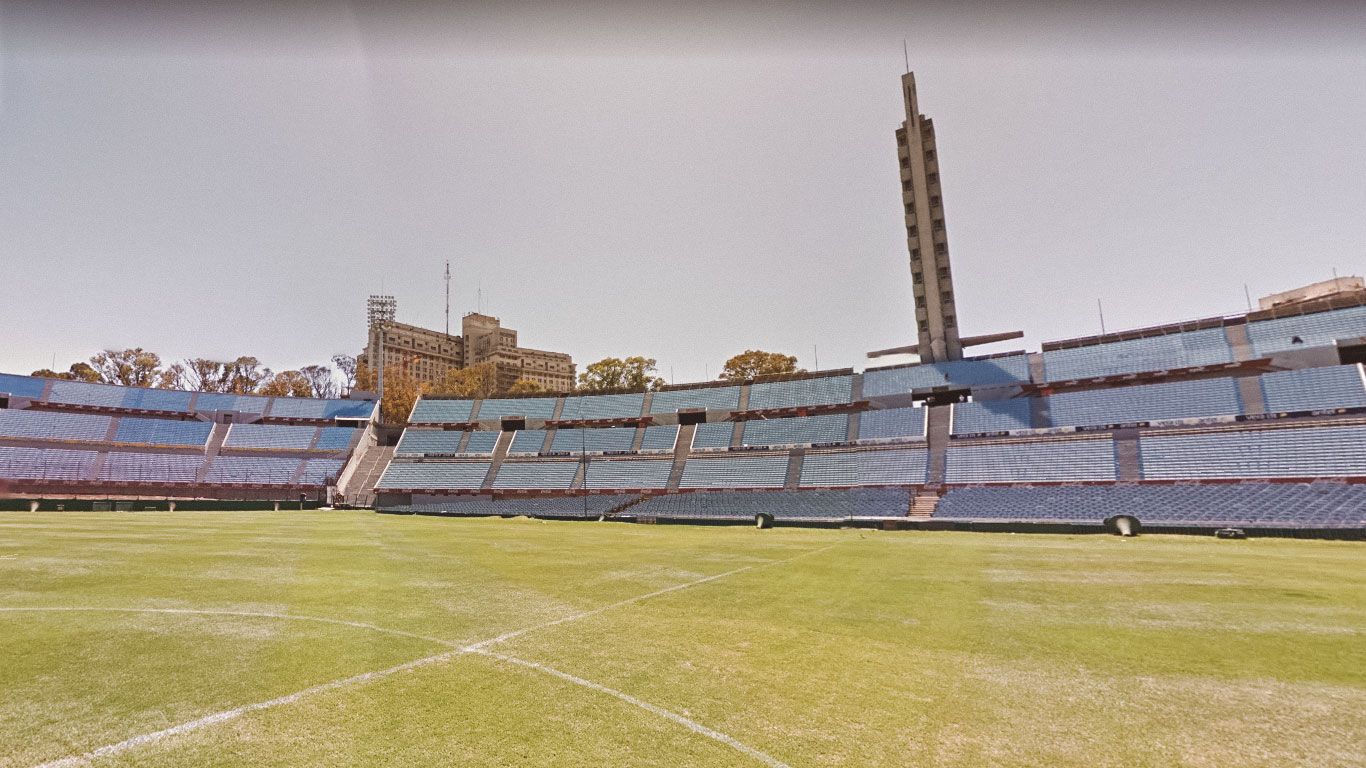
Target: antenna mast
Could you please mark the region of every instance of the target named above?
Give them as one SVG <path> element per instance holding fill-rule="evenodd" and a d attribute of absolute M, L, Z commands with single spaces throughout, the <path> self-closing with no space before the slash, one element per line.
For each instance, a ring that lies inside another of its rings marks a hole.
<path fill-rule="evenodd" d="M 445 335 L 450 336 L 449 316 L 450 310 L 450 283 L 451 279 L 450 264 L 448 259 L 445 264 L 444 280 L 445 282 Z"/>

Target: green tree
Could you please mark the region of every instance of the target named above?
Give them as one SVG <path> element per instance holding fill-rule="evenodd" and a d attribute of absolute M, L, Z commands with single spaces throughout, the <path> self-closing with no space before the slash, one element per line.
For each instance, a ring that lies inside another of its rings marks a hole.
<path fill-rule="evenodd" d="M 719 378 L 726 381 L 743 381 L 766 375 L 804 372 L 804 369 L 797 368 L 797 358 L 793 356 L 759 350 L 747 350 L 726 361 Z"/>
<path fill-rule="evenodd" d="M 129 386 L 150 387 L 156 383 L 160 372 L 161 358 L 156 354 L 137 347 L 123 350 L 105 350 L 90 358 L 90 366 L 99 376 L 99 380 L 103 383 Z"/>
<path fill-rule="evenodd" d="M 657 363 L 656 359 L 639 356 L 633 356 L 624 359 L 609 357 L 587 365 L 584 372 L 579 374 L 578 381 L 580 389 L 595 391 L 620 389 L 639 390 L 655 390 L 665 385 L 665 380 L 654 375 Z"/>
<path fill-rule="evenodd" d="M 224 391 L 236 394 L 255 394 L 261 386 L 272 378 L 272 373 L 270 369 L 263 366 L 257 358 L 250 356 L 242 356 L 225 365 L 225 370 L 227 386 Z"/>
<path fill-rule="evenodd" d="M 59 372 L 48 369 L 42 369 L 32 372 L 31 376 L 46 378 L 97 383 L 102 381 L 101 374 L 85 362 L 78 362 L 71 365 L 67 371 Z"/>

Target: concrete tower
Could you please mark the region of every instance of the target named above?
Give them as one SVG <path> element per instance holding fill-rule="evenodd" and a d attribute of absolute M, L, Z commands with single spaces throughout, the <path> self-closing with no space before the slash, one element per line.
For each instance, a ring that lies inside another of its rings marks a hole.
<path fill-rule="evenodd" d="M 963 359 L 956 313 L 933 122 L 919 112 L 914 75 L 908 71 L 901 80 L 906 119 L 896 133 L 901 172 L 902 192 L 916 310 L 919 355 L 923 363 Z"/>

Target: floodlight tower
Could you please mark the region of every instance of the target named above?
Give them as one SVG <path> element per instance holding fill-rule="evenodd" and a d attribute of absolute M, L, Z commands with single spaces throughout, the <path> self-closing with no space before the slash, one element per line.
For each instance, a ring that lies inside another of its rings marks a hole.
<path fill-rule="evenodd" d="M 445 283 L 445 335 L 449 337 L 450 333 L 449 319 L 450 313 L 450 284 L 451 280 L 450 263 L 448 259 L 445 263 L 444 281 Z"/>
<path fill-rule="evenodd" d="M 367 299 L 367 320 L 369 332 L 372 341 L 371 348 L 377 350 L 371 364 L 376 366 L 377 376 L 377 393 L 382 399 L 384 388 L 384 376 L 385 360 L 384 339 L 386 326 L 394 321 L 396 316 L 396 299 L 391 295 L 372 295 Z"/>

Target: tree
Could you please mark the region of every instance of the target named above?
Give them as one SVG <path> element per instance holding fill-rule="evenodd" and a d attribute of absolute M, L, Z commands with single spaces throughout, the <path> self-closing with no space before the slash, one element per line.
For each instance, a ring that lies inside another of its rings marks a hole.
<path fill-rule="evenodd" d="M 380 420 L 382 424 L 393 426 L 401 426 L 405 425 L 415 402 L 427 389 L 426 384 L 417 380 L 411 373 L 408 366 L 390 366 L 385 369 L 384 392 L 380 405 Z"/>
<path fill-rule="evenodd" d="M 592 391 L 620 389 L 639 390 L 654 390 L 666 385 L 664 379 L 652 375 L 656 370 L 657 360 L 640 356 L 635 356 L 624 359 L 609 357 L 587 365 L 585 371 L 579 375 L 579 388 Z"/>
<path fill-rule="evenodd" d="M 130 386 L 148 387 L 154 384 L 160 371 L 161 358 L 156 354 L 137 347 L 123 350 L 105 350 L 90 358 L 91 368 L 97 372 L 102 383 Z"/>
<path fill-rule="evenodd" d="M 490 361 L 459 369 L 453 369 L 447 372 L 433 390 L 442 394 L 481 399 L 498 393 L 496 365 Z"/>
<path fill-rule="evenodd" d="M 250 356 L 242 356 L 225 365 L 225 370 L 227 385 L 224 391 L 236 394 L 251 394 L 256 392 L 260 386 L 272 378 L 271 369 L 263 367 L 257 358 Z"/>
<path fill-rule="evenodd" d="M 309 384 L 311 396 L 318 398 L 334 398 L 338 396 L 338 390 L 333 370 L 329 367 L 324 365 L 309 365 L 300 369 L 299 373 L 306 378 Z"/>
<path fill-rule="evenodd" d="M 539 383 L 533 380 L 523 378 L 517 380 L 508 390 L 508 394 L 537 394 L 546 392 L 546 388 Z"/>
<path fill-rule="evenodd" d="M 183 361 L 183 374 L 182 381 L 185 389 L 202 392 L 226 392 L 228 383 L 227 364 L 221 361 L 203 358 L 194 358 Z"/>
<path fill-rule="evenodd" d="M 797 366 L 797 358 L 793 356 L 759 350 L 747 350 L 726 360 L 726 362 L 718 379 L 728 381 L 743 381 L 766 375 L 805 372 Z"/>
<path fill-rule="evenodd" d="M 46 378 L 97 383 L 102 381 L 100 373 L 85 362 L 78 362 L 71 365 L 67 371 L 57 372 L 50 369 L 42 369 L 32 372 L 31 376 Z"/>
<path fill-rule="evenodd" d="M 187 370 L 183 364 L 176 363 L 166 367 L 160 372 L 157 379 L 156 388 L 163 389 L 183 390 L 188 389 L 187 382 Z"/>
<path fill-rule="evenodd" d="M 294 370 L 286 370 L 274 375 L 256 390 L 258 394 L 265 396 L 284 397 L 310 397 L 313 391 L 312 385 L 308 377 L 300 371 Z"/>
<path fill-rule="evenodd" d="M 357 379 L 357 358 L 354 356 L 341 353 L 332 356 L 332 362 L 341 374 L 343 381 L 343 393 L 346 393 L 355 387 Z"/>

